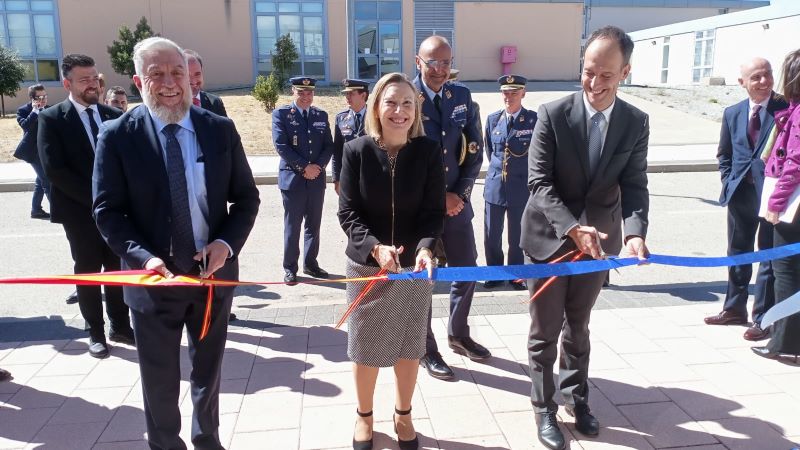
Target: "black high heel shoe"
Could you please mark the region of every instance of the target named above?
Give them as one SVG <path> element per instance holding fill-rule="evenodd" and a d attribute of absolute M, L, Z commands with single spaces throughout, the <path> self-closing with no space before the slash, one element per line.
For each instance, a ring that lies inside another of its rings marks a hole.
<path fill-rule="evenodd" d="M 357 441 L 354 437 L 352 443 L 354 450 L 373 450 L 373 436 L 369 440 L 365 441 Z M 359 412 L 358 407 L 356 411 L 359 416 L 363 418 L 370 417 L 373 415 L 373 410 L 366 413 Z"/>
<path fill-rule="evenodd" d="M 398 433 L 398 447 L 402 450 L 417 450 L 419 447 L 419 443 L 418 436 L 416 436 L 411 440 L 401 440 Z M 412 411 L 411 406 L 408 410 L 402 411 L 395 408 L 395 415 L 409 415 Z M 394 430 L 397 435 L 397 424 L 393 417 Z"/>

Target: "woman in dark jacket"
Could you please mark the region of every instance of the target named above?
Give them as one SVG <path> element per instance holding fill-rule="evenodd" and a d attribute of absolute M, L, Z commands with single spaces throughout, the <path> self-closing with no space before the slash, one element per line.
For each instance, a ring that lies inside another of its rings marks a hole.
<path fill-rule="evenodd" d="M 435 263 L 433 252 L 443 230 L 445 214 L 445 176 L 439 144 L 425 137 L 421 121 L 419 94 L 404 74 L 393 73 L 384 76 L 376 84 L 369 102 L 365 120 L 367 135 L 345 144 L 340 182 L 339 220 L 348 237 L 347 252 L 347 277 L 365 277 L 375 275 L 382 269 L 392 272 L 428 270 L 430 277 Z M 389 281 L 376 283 L 348 319 L 348 355 L 352 360 L 358 400 L 357 419 L 353 442 L 355 449 L 372 449 L 372 411 L 374 391 L 379 367 L 393 367 L 396 377 L 396 393 L 394 423 L 400 449 L 417 449 L 419 444 L 411 420 L 411 405 L 420 359 L 424 354 L 428 315 L 432 296 L 432 283 L 421 280 L 409 281 Z M 348 303 L 353 302 L 365 286 L 366 282 L 350 282 L 347 287 Z"/>

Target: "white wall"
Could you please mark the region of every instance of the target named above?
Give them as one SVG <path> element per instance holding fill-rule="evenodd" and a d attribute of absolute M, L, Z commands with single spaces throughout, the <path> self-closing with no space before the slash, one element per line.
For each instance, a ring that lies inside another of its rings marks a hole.
<path fill-rule="evenodd" d="M 591 7 L 591 16 L 589 22 L 589 33 L 606 25 L 615 25 L 628 32 L 669 24 L 717 15 L 720 8 L 649 7 L 596 7 Z M 729 13 L 741 10 L 737 8 L 730 8 Z"/>

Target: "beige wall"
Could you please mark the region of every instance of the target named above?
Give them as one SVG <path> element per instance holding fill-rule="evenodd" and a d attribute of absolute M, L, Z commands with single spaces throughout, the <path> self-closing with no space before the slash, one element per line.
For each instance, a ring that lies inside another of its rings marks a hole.
<path fill-rule="evenodd" d="M 495 80 L 503 73 L 500 61 L 500 48 L 505 45 L 516 45 L 518 49 L 518 62 L 512 66 L 512 72 L 534 80 L 576 80 L 579 72 L 580 42 L 582 27 L 582 4 L 505 3 L 457 2 L 455 12 L 455 49 L 456 67 L 461 70 L 460 80 Z"/>
<path fill-rule="evenodd" d="M 348 31 L 347 0 L 327 0 L 327 28 L 328 50 L 327 48 L 329 81 L 334 84 L 338 83 L 347 76 L 349 62 L 347 57 L 348 53 Z"/>
<path fill-rule="evenodd" d="M 403 0 L 402 7 L 402 24 L 401 29 L 403 42 L 402 67 L 403 72 L 413 78 L 416 73 L 415 57 L 417 50 L 415 47 L 414 16 L 414 0 Z"/>

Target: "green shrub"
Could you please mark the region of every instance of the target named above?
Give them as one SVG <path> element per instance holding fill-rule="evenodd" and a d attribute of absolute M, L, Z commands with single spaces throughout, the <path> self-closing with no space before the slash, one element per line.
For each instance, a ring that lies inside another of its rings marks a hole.
<path fill-rule="evenodd" d="M 261 103 L 264 107 L 265 111 L 270 112 L 274 109 L 280 93 L 281 89 L 279 82 L 273 70 L 267 78 L 262 75 L 258 76 L 252 92 L 253 97 Z"/>

